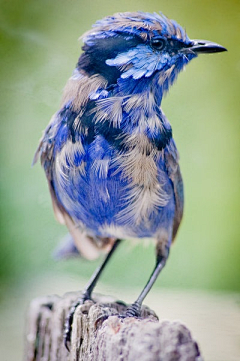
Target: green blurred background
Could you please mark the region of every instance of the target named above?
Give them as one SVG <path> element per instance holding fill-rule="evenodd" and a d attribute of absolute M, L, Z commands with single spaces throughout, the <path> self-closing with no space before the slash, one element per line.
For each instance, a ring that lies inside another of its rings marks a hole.
<path fill-rule="evenodd" d="M 240 25 L 240 1 L 202 1 L 180 0 L 176 1 L 106 0 L 90 2 L 85 0 L 21 0 L 0 0 L 0 62 L 1 82 L 0 86 L 1 140 L 1 230 L 0 261 L 1 295 L 2 304 L 18 288 L 19 294 L 26 291 L 26 285 L 39 282 L 39 275 L 53 275 L 61 282 L 60 274 L 68 274 L 70 278 L 79 274 L 83 278 L 88 278 L 99 262 L 91 263 L 77 259 L 56 263 L 51 257 L 52 251 L 66 233 L 66 229 L 55 222 L 44 173 L 39 164 L 31 168 L 32 159 L 40 137 L 52 114 L 59 109 L 62 90 L 78 59 L 81 47 L 77 40 L 96 20 L 115 12 L 140 10 L 149 12 L 160 11 L 185 27 L 190 38 L 208 39 L 219 43 L 228 49 L 227 53 L 202 56 L 191 62 L 180 76 L 163 103 L 163 109 L 172 125 L 181 158 L 181 166 L 185 187 L 185 210 L 182 224 L 166 268 L 156 283 L 155 288 L 162 287 L 203 290 L 240 291 L 239 190 L 239 173 L 240 55 L 239 39 Z M 127 241 L 114 256 L 114 260 L 104 274 L 103 283 L 127 288 L 134 285 L 139 290 L 146 281 L 154 263 L 154 245 L 132 247 Z"/>

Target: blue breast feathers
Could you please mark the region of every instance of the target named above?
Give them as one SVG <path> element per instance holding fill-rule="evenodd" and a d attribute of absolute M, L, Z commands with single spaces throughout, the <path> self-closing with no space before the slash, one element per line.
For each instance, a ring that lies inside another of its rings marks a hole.
<path fill-rule="evenodd" d="M 75 222 L 83 224 L 90 234 L 101 236 L 114 236 L 117 229 L 121 229 L 122 235 L 126 237 L 153 237 L 158 230 L 160 224 L 167 228 L 171 224 L 174 213 L 174 199 L 172 185 L 165 166 L 163 149 L 171 140 L 171 129 L 164 116 L 159 109 L 154 115 L 154 119 L 146 124 L 146 113 L 141 115 L 140 109 L 136 108 L 135 115 L 129 98 L 125 99 L 121 105 L 122 114 L 121 121 L 114 123 L 113 104 L 106 103 L 106 98 L 102 101 L 89 100 L 84 114 L 80 117 L 72 108 L 71 104 L 67 104 L 57 115 L 58 130 L 55 136 L 54 153 L 54 164 L 52 168 L 52 184 L 58 200 Z M 150 121 L 153 116 L 150 111 L 147 115 Z M 101 118 L 101 112 L 109 115 Z M 136 119 L 130 123 L 129 116 Z M 145 110 L 149 112 L 149 105 Z"/>

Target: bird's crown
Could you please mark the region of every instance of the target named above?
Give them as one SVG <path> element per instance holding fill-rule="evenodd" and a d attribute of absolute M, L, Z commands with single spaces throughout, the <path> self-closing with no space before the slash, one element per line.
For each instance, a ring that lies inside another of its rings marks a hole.
<path fill-rule="evenodd" d="M 91 44 L 97 39 L 107 37 L 116 36 L 121 33 L 130 36 L 137 36 L 145 41 L 155 36 L 163 36 L 167 38 L 172 38 L 184 42 L 189 40 L 185 31 L 176 21 L 168 19 L 167 17 L 162 14 L 155 13 L 133 12 L 126 12 L 124 13 L 117 13 L 112 16 L 105 17 L 105 18 L 96 22 L 91 30 L 84 34 L 82 37 L 86 43 Z"/>

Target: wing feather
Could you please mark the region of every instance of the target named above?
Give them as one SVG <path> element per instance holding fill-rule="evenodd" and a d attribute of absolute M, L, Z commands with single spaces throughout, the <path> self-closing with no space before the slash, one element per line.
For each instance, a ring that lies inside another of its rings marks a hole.
<path fill-rule="evenodd" d="M 173 185 L 175 201 L 175 213 L 173 223 L 172 241 L 176 236 L 178 229 L 182 219 L 183 214 L 184 198 L 184 193 L 183 182 L 180 170 L 179 163 L 179 156 L 174 141 L 172 140 L 167 148 L 167 152 L 165 152 L 165 156 L 168 173 L 169 177 L 171 180 Z"/>

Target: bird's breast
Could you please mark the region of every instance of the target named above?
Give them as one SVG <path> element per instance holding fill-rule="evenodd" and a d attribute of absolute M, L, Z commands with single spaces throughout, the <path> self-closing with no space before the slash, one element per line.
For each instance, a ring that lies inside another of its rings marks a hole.
<path fill-rule="evenodd" d="M 121 233 L 122 229 L 130 237 L 151 237 L 159 221 L 172 198 L 172 190 L 169 179 L 165 170 L 163 151 L 158 151 L 152 144 L 146 136 L 140 134 L 129 137 L 126 151 L 120 151 L 109 144 L 103 136 L 98 135 L 90 145 L 82 144 L 80 140 L 74 144 L 68 141 L 55 158 L 54 180 L 57 197 L 67 211 L 76 222 L 80 221 L 89 229 L 93 230 L 103 236 L 112 236 L 109 230 L 116 229 Z"/>

